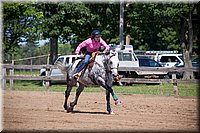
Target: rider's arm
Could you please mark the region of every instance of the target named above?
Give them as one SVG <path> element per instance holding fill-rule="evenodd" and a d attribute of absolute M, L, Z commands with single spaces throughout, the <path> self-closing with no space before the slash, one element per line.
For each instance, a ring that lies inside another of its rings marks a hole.
<path fill-rule="evenodd" d="M 110 47 L 111 46 L 107 45 L 105 41 L 101 38 L 100 37 L 100 41 L 101 45 L 103 45 L 105 49 L 103 52 L 106 53 L 108 50 L 109 52 Z"/>
<path fill-rule="evenodd" d="M 84 41 L 78 45 L 75 51 L 75 54 L 79 54 L 79 53 L 81 49 L 82 48 L 86 46 L 88 42 L 88 39 Z"/>

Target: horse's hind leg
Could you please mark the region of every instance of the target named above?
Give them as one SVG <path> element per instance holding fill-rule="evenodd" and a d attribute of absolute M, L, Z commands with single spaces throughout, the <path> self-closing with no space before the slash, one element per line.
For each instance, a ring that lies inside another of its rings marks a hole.
<path fill-rule="evenodd" d="M 67 104 L 68 103 L 68 99 L 70 95 L 70 93 L 74 84 L 74 82 L 75 81 L 71 80 L 67 83 L 67 87 L 65 93 L 65 97 L 64 106 L 63 104 L 64 109 L 68 111 L 69 113 L 70 111 L 70 109 Z"/>
<path fill-rule="evenodd" d="M 74 101 L 70 103 L 70 107 L 73 111 L 74 106 L 77 104 L 78 100 L 79 97 L 81 93 L 84 89 L 84 85 L 80 83 L 79 84 L 79 85 L 77 89 L 76 90 L 76 95 Z"/>
<path fill-rule="evenodd" d="M 64 106 L 63 104 L 64 109 L 68 111 L 69 108 L 67 104 L 68 98 L 69 98 L 72 87 L 73 86 L 69 86 L 68 84 L 66 91 L 65 92 L 65 97 Z"/>

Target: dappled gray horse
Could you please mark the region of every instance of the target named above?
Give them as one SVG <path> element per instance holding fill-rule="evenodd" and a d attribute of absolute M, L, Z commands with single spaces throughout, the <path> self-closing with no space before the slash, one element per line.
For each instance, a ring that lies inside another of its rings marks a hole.
<path fill-rule="evenodd" d="M 119 77 L 117 69 L 118 67 L 119 61 L 117 56 L 108 54 L 104 54 L 102 55 L 98 55 L 93 63 L 88 66 L 87 67 L 78 79 L 75 79 L 71 76 L 73 75 L 77 65 L 80 60 L 76 60 L 72 65 L 68 65 L 64 70 L 63 67 L 58 64 L 57 64 L 61 71 L 65 71 L 66 72 L 67 80 L 67 88 L 65 92 L 65 96 L 64 107 L 67 112 L 72 112 L 74 107 L 77 103 L 79 96 L 83 90 L 85 86 L 94 85 L 99 85 L 106 89 L 106 93 L 107 109 L 108 113 L 112 115 L 113 111 L 111 108 L 110 101 L 110 94 L 111 94 L 116 105 L 120 104 L 120 101 L 119 101 L 117 96 L 113 90 L 112 87 L 113 79 L 116 79 L 116 81 Z M 74 85 L 76 85 L 77 82 L 80 84 L 76 90 L 76 95 L 74 101 L 72 102 L 68 105 L 68 99 L 70 95 L 71 90 Z"/>

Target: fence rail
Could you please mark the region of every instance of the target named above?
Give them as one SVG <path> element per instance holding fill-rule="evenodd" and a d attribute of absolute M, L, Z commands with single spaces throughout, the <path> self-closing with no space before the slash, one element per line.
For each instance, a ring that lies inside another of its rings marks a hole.
<path fill-rule="evenodd" d="M 121 71 L 161 71 L 176 72 L 186 71 L 189 72 L 197 72 L 200 70 L 197 68 L 188 68 L 180 67 L 182 68 L 172 67 L 168 68 L 162 67 L 148 68 L 150 67 L 119 67 L 118 70 Z M 57 66 L 55 65 L 16 65 L 8 64 L 4 64 L 3 63 L 2 68 L 13 69 L 35 69 L 50 68 L 57 68 Z"/>
<path fill-rule="evenodd" d="M 57 66 L 55 65 L 16 65 L 8 64 L 4 64 L 3 63 L 2 68 L 11 69 L 35 69 L 39 70 L 43 68 L 57 68 Z"/>
<path fill-rule="evenodd" d="M 170 72 L 185 72 L 183 71 L 192 72 L 197 72 L 200 70 L 197 68 L 188 68 L 180 67 L 182 68 L 174 67 L 167 68 L 163 67 L 157 67 L 153 68 L 145 67 L 119 67 L 118 71 L 163 71 L 167 72 L 165 71 Z"/>
<path fill-rule="evenodd" d="M 2 67 L 2 76 L 3 76 L 2 80 L 3 82 L 2 87 L 5 88 L 6 84 L 6 80 L 9 80 L 10 82 L 10 88 L 14 87 L 13 86 L 13 80 L 39 80 L 48 82 L 52 80 L 66 80 L 66 77 L 58 76 L 50 76 L 50 69 L 53 69 L 58 67 L 55 65 L 19 65 L 3 64 Z M 172 83 L 173 85 L 173 93 L 174 91 L 175 95 L 178 95 L 178 92 L 177 83 L 197 83 L 200 81 L 196 79 L 182 80 L 184 79 L 176 79 L 176 72 L 186 72 L 184 71 L 191 72 L 196 72 L 200 71 L 196 68 L 159 68 L 131 67 L 119 67 L 118 71 L 154 71 L 171 72 L 172 74 L 172 79 L 158 79 L 140 78 L 123 78 L 120 80 L 121 82 L 132 83 Z M 47 73 L 47 76 L 32 75 L 14 75 L 14 70 L 17 69 L 36 69 L 34 70 L 46 69 Z M 9 75 L 7 75 L 7 71 L 9 70 Z"/>

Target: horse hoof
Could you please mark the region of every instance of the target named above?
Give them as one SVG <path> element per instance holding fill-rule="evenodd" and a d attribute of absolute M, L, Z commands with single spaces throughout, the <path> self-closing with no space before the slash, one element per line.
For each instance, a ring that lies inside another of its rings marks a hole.
<path fill-rule="evenodd" d="M 67 110 L 67 112 L 72 112 L 73 111 L 73 107 L 68 107 Z"/>
<path fill-rule="evenodd" d="M 113 110 L 111 109 L 112 110 L 107 110 L 108 112 L 108 114 L 114 114 Z"/>
<path fill-rule="evenodd" d="M 111 110 L 112 111 L 108 111 L 108 114 L 112 114 L 111 115 L 115 113 Z"/>
<path fill-rule="evenodd" d="M 117 100 L 115 101 L 115 105 L 120 106 L 121 105 L 121 101 Z"/>
<path fill-rule="evenodd" d="M 66 111 L 68 112 L 72 112 L 73 111 L 73 107 L 70 107 L 66 105 L 63 106 Z"/>
<path fill-rule="evenodd" d="M 64 109 L 67 110 L 67 106 L 65 105 L 63 105 Z"/>

